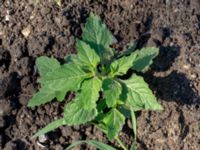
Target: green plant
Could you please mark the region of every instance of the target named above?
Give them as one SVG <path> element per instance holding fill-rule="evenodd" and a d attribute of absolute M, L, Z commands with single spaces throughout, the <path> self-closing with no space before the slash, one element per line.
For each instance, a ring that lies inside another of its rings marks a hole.
<path fill-rule="evenodd" d="M 69 146 L 68 146 L 66 150 L 69 150 L 78 145 L 83 144 L 88 144 L 99 149 L 100 150 L 116 150 L 116 149 L 108 145 L 101 142 L 99 142 L 95 140 L 79 140 L 81 141 L 77 141 L 72 144 Z"/>
<path fill-rule="evenodd" d="M 121 77 L 130 69 L 140 72 L 144 72 L 152 64 L 152 60 L 158 55 L 158 49 L 153 47 L 148 48 L 144 48 L 140 50 L 135 50 L 134 46 L 130 46 L 126 51 L 121 54 L 116 53 L 114 49 L 111 47 L 113 38 L 111 33 L 101 21 L 99 17 L 91 13 L 84 27 L 81 39 L 77 39 L 76 42 L 77 55 L 71 55 L 66 58 L 66 63 L 61 65 L 55 58 L 50 58 L 43 56 L 37 58 L 36 63 L 41 77 L 39 81 L 41 85 L 39 92 L 35 94 L 28 104 L 28 106 L 32 107 L 41 105 L 51 101 L 56 98 L 60 102 L 64 100 L 67 92 L 72 91 L 77 92 L 74 100 L 66 104 L 64 111 L 64 117 L 53 122 L 48 125 L 35 134 L 33 138 L 52 130 L 62 125 L 78 125 L 88 123 L 93 124 L 104 132 L 107 136 L 109 140 L 115 139 L 123 149 L 127 149 L 118 137 L 118 134 L 122 128 L 126 118 L 131 118 L 133 126 L 134 136 L 136 140 L 136 121 L 135 112 L 143 109 L 148 110 L 163 110 L 162 106 L 157 101 L 155 97 L 142 77 L 133 72 L 131 77 L 126 80 Z"/>

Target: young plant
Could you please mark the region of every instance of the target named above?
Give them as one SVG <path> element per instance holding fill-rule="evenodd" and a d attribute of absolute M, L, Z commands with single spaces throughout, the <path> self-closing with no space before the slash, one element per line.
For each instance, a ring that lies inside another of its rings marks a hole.
<path fill-rule="evenodd" d="M 123 149 L 127 149 L 118 137 L 118 134 L 121 130 L 126 118 L 131 118 L 133 126 L 134 136 L 136 140 L 136 121 L 135 112 L 145 109 L 146 110 L 163 110 L 162 106 L 157 101 L 155 97 L 142 77 L 134 73 L 126 80 L 122 76 L 126 74 L 129 69 L 134 70 L 137 72 L 144 72 L 152 64 L 152 60 L 158 55 L 158 49 L 153 47 L 145 48 L 138 50 L 134 50 L 134 47 L 130 47 L 123 53 L 119 55 L 115 51 L 111 46 L 114 38 L 111 33 L 101 21 L 99 17 L 91 13 L 84 27 L 81 39 L 77 39 L 76 42 L 77 55 L 71 55 L 66 58 L 66 63 L 61 65 L 55 58 L 51 58 L 44 56 L 37 58 L 36 63 L 41 77 L 39 81 L 41 85 L 39 92 L 37 92 L 29 102 L 28 106 L 32 107 L 41 105 L 56 99 L 60 102 L 64 100 L 67 92 L 72 91 L 76 92 L 75 99 L 65 105 L 63 118 L 57 120 L 51 123 L 42 129 L 33 136 L 34 137 L 44 134 L 62 125 L 78 125 L 88 123 L 90 123 L 96 126 L 106 134 L 109 140 L 115 139 Z"/>

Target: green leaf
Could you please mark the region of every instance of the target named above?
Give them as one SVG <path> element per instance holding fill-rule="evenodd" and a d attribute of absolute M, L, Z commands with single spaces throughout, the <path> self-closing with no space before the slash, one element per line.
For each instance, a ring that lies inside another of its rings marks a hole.
<path fill-rule="evenodd" d="M 60 64 L 56 59 L 47 57 L 48 56 L 42 56 L 36 59 L 36 64 L 39 71 L 39 73 L 41 76 L 45 76 L 46 73 L 54 71 L 54 70 L 59 68 L 60 66 Z"/>
<path fill-rule="evenodd" d="M 134 136 L 134 141 L 136 141 L 137 135 L 137 125 L 135 113 L 133 108 L 132 107 L 130 108 L 131 114 L 132 128 L 133 128 Z"/>
<path fill-rule="evenodd" d="M 97 108 L 98 112 L 104 111 L 102 110 L 105 109 L 107 106 L 105 99 L 100 99 L 97 104 Z"/>
<path fill-rule="evenodd" d="M 58 101 L 62 102 L 64 99 L 66 95 L 67 91 L 65 90 L 61 90 L 63 91 L 55 91 L 55 96 Z"/>
<path fill-rule="evenodd" d="M 111 64 L 111 68 L 112 76 L 119 75 L 123 75 L 127 73 L 128 69 L 129 69 L 133 66 L 133 62 L 135 61 L 137 55 L 138 54 L 134 53 L 129 56 L 125 56 L 120 58 L 116 60 L 112 63 Z"/>
<path fill-rule="evenodd" d="M 40 130 L 35 134 L 34 135 L 32 138 L 34 138 L 47 133 L 57 128 L 62 125 L 65 125 L 65 121 L 62 117 L 62 119 L 59 119 L 54 121 L 50 123 L 45 127 Z"/>
<path fill-rule="evenodd" d="M 65 63 L 72 63 L 77 64 L 72 60 L 77 59 L 77 54 L 69 54 L 71 55 L 67 55 L 64 57 Z"/>
<path fill-rule="evenodd" d="M 30 99 L 28 103 L 28 107 L 32 107 L 41 105 L 46 103 L 49 102 L 55 98 L 55 92 L 53 92 L 47 88 L 46 87 L 42 87 L 44 88 L 41 88 L 39 92 L 38 92 Z"/>
<path fill-rule="evenodd" d="M 101 89 L 102 85 L 102 81 L 96 77 L 94 77 L 94 78 L 86 80 L 82 83 L 81 90 L 79 94 L 78 92 L 76 99 L 77 99 L 82 102 L 82 107 L 87 110 L 88 109 L 96 108 L 96 103 L 99 97 L 99 92 Z"/>
<path fill-rule="evenodd" d="M 95 50 L 92 49 L 88 44 L 83 41 L 79 40 L 77 40 L 76 43 L 76 47 L 78 51 L 77 60 L 79 65 L 81 66 L 85 66 L 93 68 L 95 71 L 96 67 L 100 61 L 100 59 L 98 55 L 96 54 Z"/>
<path fill-rule="evenodd" d="M 127 80 L 121 80 L 126 86 L 128 92 L 127 95 L 127 103 L 131 106 L 132 106 L 135 111 L 140 110 L 144 108 L 144 109 L 155 110 L 163 110 L 162 106 L 157 102 L 156 98 L 153 94 L 148 85 L 144 80 L 143 78 L 134 74 L 132 77 Z"/>
<path fill-rule="evenodd" d="M 89 73 L 84 72 L 80 67 L 73 63 L 68 63 L 70 64 L 65 64 L 59 68 L 54 70 L 54 71 L 47 73 L 40 81 L 43 85 L 48 86 L 49 89 L 55 91 L 61 91 L 65 90 L 66 92 L 72 90 L 72 91 L 75 90 L 75 91 L 79 89 L 80 87 L 81 82 L 85 79 L 90 77 L 93 76 Z"/>
<path fill-rule="evenodd" d="M 116 108 L 127 118 L 131 118 L 131 114 L 130 109 L 129 107 L 126 107 L 126 105 L 120 105 Z"/>
<path fill-rule="evenodd" d="M 42 85 L 42 87 L 40 91 L 34 95 L 32 99 L 29 101 L 28 106 L 31 107 L 38 106 L 42 104 L 44 104 L 51 101 L 52 100 L 56 97 L 59 101 L 62 101 L 64 99 L 65 95 L 68 91 L 75 91 L 79 89 L 80 87 L 81 82 L 85 79 L 92 76 L 91 75 L 91 74 L 86 73 L 83 71 L 76 65 L 72 63 L 68 63 L 70 64 L 66 64 L 58 68 L 53 71 L 49 72 L 46 73 L 40 81 Z"/>
<path fill-rule="evenodd" d="M 137 56 L 133 64 L 133 65 L 132 69 L 138 71 L 144 71 L 154 62 L 152 61 L 159 53 L 159 49 L 154 47 L 147 47 L 149 48 L 144 48 L 138 51 L 137 51 L 133 53 L 137 53 Z"/>
<path fill-rule="evenodd" d="M 102 121 L 104 122 L 102 123 L 104 123 L 107 130 L 107 136 L 109 139 L 110 140 L 114 139 L 118 134 L 119 130 L 120 132 L 122 128 L 123 123 L 124 125 L 125 119 L 125 117 L 116 109 L 114 108 L 110 110 L 105 116 Z"/>
<path fill-rule="evenodd" d="M 83 108 L 82 103 L 81 101 L 77 100 L 71 102 L 66 105 L 64 111 L 64 115 L 65 121 L 67 125 L 78 125 L 86 123 L 92 120 L 97 116 L 97 112 L 96 108 L 86 109 Z"/>
<path fill-rule="evenodd" d="M 137 150 L 137 145 L 136 141 L 134 141 L 131 146 L 130 150 Z"/>
<path fill-rule="evenodd" d="M 102 120 L 105 116 L 105 114 L 101 113 L 102 114 L 98 114 L 102 116 L 98 118 L 100 119 L 101 117 L 101 120 L 97 120 L 98 122 L 98 125 L 97 123 L 95 124 L 94 122 L 95 127 L 96 127 L 100 130 L 105 134 L 107 135 L 108 133 L 108 129 L 106 125 L 102 122 L 100 122 L 98 121 L 102 121 Z M 97 117 L 98 117 L 98 116 L 97 115 Z"/>
<path fill-rule="evenodd" d="M 90 45 L 96 52 L 99 56 L 100 56 L 101 60 L 109 60 L 113 55 L 113 51 L 110 47 L 110 46 L 112 43 L 113 36 L 112 36 L 111 32 L 107 29 L 106 25 L 102 23 L 100 18 L 92 13 L 91 13 L 86 22 L 85 26 L 83 30 L 82 39 Z"/>
<path fill-rule="evenodd" d="M 79 140 L 81 141 L 77 141 L 73 143 L 68 147 L 67 148 L 66 150 L 69 150 L 75 147 L 76 146 L 81 145 L 79 144 L 84 144 L 85 143 L 91 145 L 96 148 L 100 150 L 116 150 L 116 149 L 108 145 L 98 141 L 94 140 Z"/>
<path fill-rule="evenodd" d="M 118 100 L 122 91 L 122 89 L 121 84 L 116 81 L 112 79 L 105 79 L 103 82 L 103 87 L 104 95 L 106 102 L 107 106 L 110 107 L 111 107 L 117 104 L 117 100 Z"/>

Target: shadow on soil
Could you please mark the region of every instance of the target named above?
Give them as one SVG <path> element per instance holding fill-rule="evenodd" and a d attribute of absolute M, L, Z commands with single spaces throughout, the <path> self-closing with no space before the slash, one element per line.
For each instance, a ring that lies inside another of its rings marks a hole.
<path fill-rule="evenodd" d="M 200 97 L 195 90 L 195 89 L 190 86 L 190 81 L 189 81 L 184 73 L 178 73 L 177 71 L 173 71 L 168 75 L 164 77 L 157 77 L 153 76 L 153 72 L 163 72 L 169 70 L 175 61 L 175 60 L 180 54 L 180 50 L 181 50 L 180 46 L 176 45 L 170 46 L 165 47 L 161 45 L 156 45 L 158 46 L 160 51 L 159 54 L 155 60 L 151 67 L 151 71 L 146 72 L 144 75 L 146 81 L 148 82 L 152 89 L 156 91 L 158 99 L 159 98 L 168 101 L 175 101 L 181 104 L 189 104 L 187 105 L 193 104 L 197 104 L 197 106 L 200 102 Z M 147 41 L 149 40 L 144 39 Z"/>
<path fill-rule="evenodd" d="M 197 93 L 192 89 L 190 85 L 190 81 L 186 78 L 185 74 L 181 73 L 177 73 L 176 71 L 172 71 L 168 76 L 164 77 L 154 77 L 152 74 L 152 72 L 149 72 L 145 74 L 145 78 L 148 83 L 150 83 L 151 88 L 156 91 L 157 95 L 157 97 L 163 100 L 170 101 L 175 101 L 180 104 L 185 104 L 189 105 L 194 104 L 198 104 L 199 102 L 199 97 Z"/>
<path fill-rule="evenodd" d="M 175 101 L 180 104 L 185 104 L 189 105 L 194 104 L 199 105 L 200 103 L 200 97 L 195 90 L 195 89 L 190 86 L 190 82 L 187 78 L 185 74 L 181 73 L 176 72 L 178 71 L 173 71 L 168 75 L 164 77 L 157 77 L 153 76 L 153 72 L 163 72 L 169 70 L 175 61 L 175 60 L 180 54 L 181 47 L 178 45 L 167 46 L 163 46 L 163 42 L 166 38 L 171 36 L 171 29 L 169 28 L 161 28 L 160 30 L 162 35 L 161 39 L 157 40 L 158 39 L 153 39 L 154 42 L 159 49 L 159 54 L 154 61 L 151 67 L 151 70 L 147 72 L 143 75 L 145 79 L 149 84 L 151 87 L 151 89 L 155 90 L 157 94 L 157 97 L 163 100 L 170 101 Z M 150 31 L 153 19 L 153 15 L 151 13 L 147 18 L 147 20 L 144 20 L 145 27 L 144 31 L 141 35 L 137 42 L 136 48 L 140 49 L 146 45 L 148 41 L 151 37 Z"/>

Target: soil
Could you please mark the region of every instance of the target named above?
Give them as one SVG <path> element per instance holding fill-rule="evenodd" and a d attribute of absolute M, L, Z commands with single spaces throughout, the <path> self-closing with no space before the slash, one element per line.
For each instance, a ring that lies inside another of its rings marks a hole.
<path fill-rule="evenodd" d="M 5 150 L 40 150 L 44 149 L 61 150 L 67 147 L 70 143 L 79 139 L 96 139 L 112 145 L 120 149 L 114 141 L 109 142 L 103 133 L 91 125 L 69 127 L 65 126 L 59 128 L 49 133 L 42 139 L 31 139 L 31 136 L 38 130 L 57 118 L 61 118 L 64 103 L 61 104 L 55 101 L 46 105 L 32 109 L 27 107 L 27 102 L 38 89 L 37 79 L 38 75 L 34 60 L 39 56 L 43 55 L 57 57 L 61 62 L 66 55 L 76 52 L 74 44 L 76 37 L 80 37 L 82 28 L 90 11 L 98 14 L 110 29 L 118 42 L 115 46 L 118 51 L 122 50 L 130 42 L 137 41 L 137 48 L 148 46 L 156 46 L 160 48 L 160 53 L 149 71 L 143 75 L 165 110 L 161 112 L 144 111 L 137 113 L 137 123 L 138 127 L 137 144 L 138 150 L 199 150 L 200 146 L 200 44 L 200 4 L 199 0 L 184 0 L 180 1 L 174 0 L 156 0 L 152 1 L 132 0 L 70 0 L 62 1 L 62 6 L 60 7 L 51 0 L 42 0 L 37 2 L 32 0 L 16 0 L 12 1 L 8 0 L 0 0 L 0 149 Z M 130 147 L 133 134 L 128 120 L 119 137 Z M 88 146 L 83 146 L 76 149 L 93 149 Z"/>

